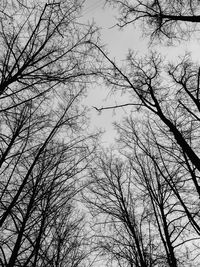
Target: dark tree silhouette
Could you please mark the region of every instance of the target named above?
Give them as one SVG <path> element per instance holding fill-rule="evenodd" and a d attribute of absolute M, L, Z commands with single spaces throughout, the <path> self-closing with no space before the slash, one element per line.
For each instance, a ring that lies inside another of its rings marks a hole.
<path fill-rule="evenodd" d="M 85 235 L 83 216 L 78 213 L 74 198 L 80 191 L 83 186 L 79 181 L 83 176 L 94 148 L 93 142 L 95 135 L 86 134 L 87 123 L 84 108 L 80 108 L 80 100 L 86 92 L 86 85 L 89 81 L 89 77 L 93 72 L 93 63 L 96 56 L 89 42 L 95 34 L 95 29 L 91 26 L 80 26 L 77 21 L 83 1 L 37 1 L 11 1 L 3 1 L 0 5 L 0 171 L 1 175 L 0 182 L 0 263 L 2 267 L 21 266 L 79 266 L 85 258 L 88 252 Z"/>
<path fill-rule="evenodd" d="M 145 56 L 139 57 L 131 51 L 128 54 L 123 66 L 119 66 L 104 50 L 94 43 L 93 45 L 101 52 L 107 62 L 101 70 L 101 76 L 110 87 L 113 93 L 117 91 L 127 95 L 128 99 L 127 103 L 118 103 L 114 106 L 102 107 L 97 107 L 97 111 L 132 106 L 131 115 L 125 122 L 117 125 L 119 133 L 119 151 L 128 161 L 128 165 L 123 172 L 127 175 L 129 168 L 133 171 L 129 176 L 135 187 L 131 188 L 121 180 L 124 187 L 124 192 L 137 195 L 136 200 L 141 202 L 136 205 L 142 210 L 145 209 L 145 219 L 135 225 L 143 225 L 144 220 L 150 222 L 150 239 L 153 246 L 151 253 L 147 250 L 150 257 L 152 266 L 190 266 L 199 266 L 199 229 L 200 167 L 199 132 L 200 113 L 199 96 L 199 63 L 193 62 L 190 55 L 186 53 L 175 61 L 168 62 L 160 55 L 154 51 Z M 181 38 L 186 34 L 188 38 L 199 25 L 199 1 L 107 1 L 119 7 L 120 26 L 124 27 L 141 19 L 145 25 L 145 33 L 149 32 L 152 38 L 157 37 L 162 41 L 167 37 L 168 42 Z M 117 202 L 113 204 L 113 210 L 108 210 L 109 204 L 108 196 L 110 192 L 106 191 L 109 186 L 105 186 L 104 193 L 101 194 L 102 176 L 109 180 L 117 175 L 114 167 L 109 167 L 111 174 L 105 172 L 101 166 L 99 171 L 95 175 L 99 187 L 92 187 L 91 192 L 97 196 L 93 201 L 89 198 L 89 202 L 99 210 L 113 216 Z M 123 256 L 128 266 L 141 266 L 147 262 L 130 262 L 128 256 Z M 126 231 L 121 229 L 114 234 L 113 244 L 119 244 L 117 238 Z M 137 227 L 136 233 L 141 237 L 148 231 Z M 109 159 L 103 159 L 105 166 L 109 166 Z M 160 242 L 159 249 L 154 241 Z M 101 200 L 103 205 L 96 205 Z M 115 225 L 114 218 L 110 224 Z M 126 160 L 122 165 L 127 164 Z M 141 217 L 137 214 L 137 219 Z M 130 237 L 130 232 L 126 235 Z"/>
<path fill-rule="evenodd" d="M 95 249 L 99 250 L 102 256 L 108 260 L 111 264 L 117 262 L 119 266 L 155 266 L 156 262 L 163 262 L 154 255 L 155 251 L 155 247 L 153 247 L 153 236 L 151 236 L 151 226 L 146 215 L 146 207 L 141 205 L 142 201 L 132 179 L 131 174 L 130 167 L 115 156 L 106 154 L 102 155 L 97 159 L 96 156 L 96 163 L 91 170 L 91 177 L 88 194 L 84 196 L 90 210 L 96 221 L 96 225 L 94 227 L 94 245 Z"/>
<path fill-rule="evenodd" d="M 198 199 L 198 195 L 194 193 L 194 187 L 191 182 L 191 176 L 181 163 L 181 153 L 177 153 L 178 148 L 173 143 L 171 144 L 166 133 L 161 133 L 156 126 L 154 121 L 150 120 L 147 124 L 143 121 L 137 123 L 130 117 L 121 125 L 116 125 L 120 134 L 120 142 L 124 148 L 124 153 L 130 164 L 133 171 L 132 176 L 135 183 L 141 190 L 141 195 L 149 210 L 150 221 L 157 227 L 157 240 L 160 240 L 160 247 L 163 242 L 163 253 L 166 257 L 168 266 L 188 266 L 193 259 L 194 251 L 198 257 L 198 253 L 195 248 L 199 241 L 199 233 L 194 226 L 199 224 L 198 214 L 199 212 L 196 203 Z"/>
<path fill-rule="evenodd" d="M 178 0 L 168 1 L 160 0 L 142 1 L 138 0 L 134 1 L 125 0 L 127 1 L 109 0 L 106 1 L 119 8 L 119 21 L 118 26 L 123 27 L 138 21 L 142 22 L 143 27 L 145 34 L 150 34 L 152 39 L 158 38 L 162 42 L 166 37 L 168 41 L 172 41 L 176 39 L 185 39 L 189 38 L 198 25 L 200 21 L 200 6 L 198 0 L 184 0 L 182 1 Z"/>

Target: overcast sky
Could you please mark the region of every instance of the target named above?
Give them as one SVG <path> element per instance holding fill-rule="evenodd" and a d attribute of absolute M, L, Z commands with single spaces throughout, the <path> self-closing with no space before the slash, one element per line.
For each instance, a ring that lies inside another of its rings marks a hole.
<path fill-rule="evenodd" d="M 85 7 L 82 20 L 85 22 L 90 22 L 93 20 L 100 29 L 101 35 L 101 40 L 102 44 L 105 44 L 110 57 L 116 59 L 119 64 L 125 57 L 129 48 L 135 51 L 140 55 L 144 55 L 149 49 L 159 51 L 164 55 L 167 56 L 167 59 L 171 60 L 175 59 L 179 55 L 183 55 L 184 51 L 191 51 L 194 59 L 199 52 L 199 46 L 198 44 L 200 40 L 193 40 L 176 45 L 178 46 L 168 47 L 159 45 L 151 47 L 148 47 L 148 40 L 143 37 L 140 26 L 134 27 L 132 24 L 120 31 L 116 24 L 117 11 L 108 6 L 109 5 L 104 6 L 105 0 L 86 0 Z M 116 135 L 113 129 L 112 122 L 116 121 L 120 121 L 123 116 L 128 115 L 130 108 L 115 110 L 115 112 L 111 110 L 107 110 L 98 115 L 97 111 L 91 108 L 90 114 L 91 120 L 91 130 L 100 127 L 106 131 L 103 138 L 104 145 L 106 146 L 112 143 Z M 109 88 L 108 90 L 103 84 L 97 87 L 93 85 L 90 89 L 88 96 L 84 103 L 85 104 L 91 107 L 93 106 L 100 107 L 108 105 L 115 105 L 116 103 L 121 104 L 127 101 L 127 99 L 120 96 L 110 96 Z"/>
<path fill-rule="evenodd" d="M 120 63 L 125 57 L 129 48 L 136 50 L 141 50 L 145 51 L 147 46 L 145 42 L 140 36 L 140 32 L 136 30 L 132 27 L 127 28 L 122 31 L 115 26 L 116 22 L 117 10 L 112 9 L 108 5 L 104 6 L 105 0 L 86 0 L 85 7 L 82 20 L 85 22 L 89 22 L 94 21 L 96 25 L 100 28 L 101 36 L 101 43 L 106 45 L 106 50 L 109 51 L 109 56 L 116 59 Z M 109 110 L 103 111 L 100 115 L 96 110 L 91 108 L 90 114 L 91 120 L 91 130 L 96 129 L 97 127 L 102 129 L 106 131 L 103 137 L 103 142 L 105 146 L 107 146 L 114 142 L 115 134 L 112 124 L 114 121 L 118 121 L 126 114 L 126 110 L 121 110 L 123 109 L 113 111 Z M 91 107 L 94 106 L 99 107 L 111 105 L 115 105 L 117 103 L 125 103 L 128 99 L 117 96 L 110 96 L 110 92 L 108 88 L 107 89 L 103 83 L 102 85 L 98 86 L 92 85 L 89 91 L 88 97 L 83 103 Z M 131 110 L 127 108 L 127 112 Z"/>

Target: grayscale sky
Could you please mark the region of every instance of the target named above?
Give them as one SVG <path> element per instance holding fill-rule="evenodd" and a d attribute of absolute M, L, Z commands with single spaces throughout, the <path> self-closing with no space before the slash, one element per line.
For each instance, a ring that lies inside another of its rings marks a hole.
<path fill-rule="evenodd" d="M 176 58 L 180 55 L 183 55 L 184 51 L 191 51 L 194 59 L 199 52 L 198 43 L 200 40 L 192 40 L 189 42 L 184 42 L 171 47 L 156 45 L 149 47 L 147 38 L 146 40 L 142 34 L 140 26 L 134 27 L 132 24 L 120 31 L 116 24 L 117 11 L 106 5 L 105 7 L 105 0 L 86 0 L 85 6 L 81 20 L 81 21 L 86 22 L 95 21 L 96 25 L 100 28 L 101 36 L 101 42 L 106 45 L 106 49 L 109 53 L 110 57 L 115 59 L 119 64 L 123 62 L 128 51 L 128 49 L 132 49 L 140 55 L 144 55 L 150 50 L 155 50 L 161 52 L 164 56 L 166 55 L 168 60 L 172 60 Z M 100 128 L 105 130 L 105 133 L 103 137 L 103 142 L 105 146 L 112 144 L 116 135 L 113 128 L 112 123 L 115 121 L 119 121 L 130 112 L 130 108 L 114 110 L 106 110 L 99 114 L 92 106 L 99 107 L 125 103 L 127 100 L 126 96 L 122 97 L 121 95 L 111 96 L 108 88 L 103 84 L 99 86 L 92 85 L 89 91 L 88 96 L 84 103 L 90 107 L 91 129 Z"/>
<path fill-rule="evenodd" d="M 105 44 L 106 49 L 109 53 L 109 56 L 116 59 L 120 64 L 124 60 L 129 48 L 132 48 L 133 50 L 145 52 L 147 48 L 147 42 L 144 41 L 140 35 L 140 31 L 131 27 L 126 28 L 122 31 L 115 25 L 117 21 L 116 22 L 117 11 L 108 6 L 109 5 L 104 6 L 105 2 L 104 0 L 86 0 L 82 21 L 87 22 L 95 21 L 95 24 L 100 28 L 101 36 L 101 40 L 102 44 Z M 131 109 L 119 109 L 114 111 L 110 110 L 103 111 L 100 115 L 95 109 L 91 108 L 90 114 L 91 120 L 91 128 L 94 129 L 98 127 L 106 131 L 103 137 L 103 142 L 105 146 L 110 145 L 114 141 L 115 135 L 112 124 L 114 121 L 118 121 Z M 88 98 L 83 102 L 90 107 L 94 106 L 99 107 L 105 106 L 125 103 L 128 99 L 125 97 L 121 97 L 121 95 L 115 96 L 111 96 L 108 88 L 106 88 L 104 84 L 97 87 L 93 85 L 89 90 Z"/>

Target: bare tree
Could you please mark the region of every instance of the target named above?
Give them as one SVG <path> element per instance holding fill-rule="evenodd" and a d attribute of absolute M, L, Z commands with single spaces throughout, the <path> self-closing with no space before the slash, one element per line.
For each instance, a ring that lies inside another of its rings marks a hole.
<path fill-rule="evenodd" d="M 143 1 L 138 0 L 134 1 L 128 1 L 109 0 L 106 1 L 119 8 L 120 13 L 118 26 L 123 27 L 129 24 L 132 24 L 138 21 L 140 21 L 143 26 L 144 34 L 150 34 L 152 40 L 158 38 L 162 42 L 166 37 L 168 42 L 178 39 L 188 39 L 197 27 L 200 20 L 200 9 L 199 1 L 194 0 L 186 0 L 182 1 L 178 0 L 168 1 L 159 0 Z"/>
<path fill-rule="evenodd" d="M 89 80 L 89 76 L 94 73 L 92 60 L 96 57 L 94 50 L 89 42 L 93 38 L 95 31 L 92 26 L 80 26 L 77 22 L 77 18 L 81 9 L 82 1 L 75 1 L 49 1 L 45 3 L 41 1 L 6 1 L 0 4 L 0 73 L 1 77 L 0 86 L 0 118 L 1 122 L 0 131 L 0 170 L 1 174 L 0 185 L 0 261 L 2 266 L 67 266 L 79 266 L 87 255 L 83 217 L 76 215 L 75 197 L 80 191 L 82 187 L 80 180 L 83 176 L 94 148 L 93 141 L 97 136 L 86 134 L 86 118 L 84 108 L 79 107 L 80 101 L 86 91 L 86 84 Z"/>
<path fill-rule="evenodd" d="M 157 266 L 156 264 L 163 262 L 164 258 L 157 259 L 155 251 L 157 246 L 152 243 L 154 238 L 151 233 L 152 229 L 148 219 L 146 206 L 142 205 L 143 201 L 135 184 L 131 173 L 130 166 L 118 158 L 113 155 L 103 155 L 99 157 L 91 171 L 91 177 L 88 194 L 84 195 L 92 214 L 96 221 L 94 228 L 94 245 L 96 249 L 100 251 L 102 256 L 106 257 L 110 263 L 117 262 L 119 266 Z"/>
<path fill-rule="evenodd" d="M 120 142 L 124 148 L 124 152 L 131 165 L 133 172 L 136 184 L 141 190 L 144 200 L 149 208 L 150 221 L 155 224 L 158 230 L 157 237 L 163 245 L 168 264 L 167 266 L 188 266 L 191 262 L 194 266 L 199 261 L 193 261 L 194 257 L 198 257 L 198 251 L 196 247 L 199 241 L 199 234 L 194 225 L 199 225 L 199 208 L 195 205 L 199 195 L 194 193 L 194 188 L 191 182 L 191 178 L 188 172 L 180 162 L 184 164 L 181 160 L 180 154 L 178 155 L 175 150 L 178 149 L 166 139 L 165 133 L 157 132 L 155 122 L 152 120 L 147 123 L 144 120 L 136 124 L 134 120 L 130 117 L 121 125 L 116 125 L 120 134 Z"/>
<path fill-rule="evenodd" d="M 200 171 L 199 128 L 199 64 L 192 61 L 190 55 L 186 54 L 175 62 L 166 63 L 165 59 L 154 51 L 147 56 L 139 57 L 130 51 L 123 66 L 118 66 L 106 53 L 103 49 L 93 44 L 104 56 L 108 63 L 101 71 L 101 76 L 110 87 L 113 92 L 119 91 L 128 96 L 130 100 L 126 103 L 108 107 L 97 108 L 98 111 L 129 106 L 132 110 L 131 115 L 126 122 L 117 125 L 120 136 L 120 151 L 124 150 L 124 154 L 127 158 L 133 172 L 134 185 L 141 190 L 138 199 L 143 199 L 144 203 L 140 205 L 141 209 L 145 208 L 146 216 L 151 223 L 151 240 L 160 241 L 160 246 L 166 266 L 199 266 L 199 204 L 200 190 L 199 177 Z M 163 40 L 163 35 L 171 40 L 181 37 L 183 33 L 188 33 L 192 22 L 198 26 L 199 18 L 199 4 L 195 1 L 147 1 L 109 1 L 119 6 L 122 26 L 132 23 L 140 19 L 144 19 L 147 28 L 153 37 L 157 36 Z M 161 254 L 155 249 L 153 255 L 159 259 Z M 126 184 L 126 190 L 130 188 Z M 94 192 L 97 196 L 99 192 Z M 107 202 L 103 202 L 105 207 Z"/>
<path fill-rule="evenodd" d="M 198 230 L 199 220 L 199 210 L 198 195 L 195 191 L 190 172 L 186 169 L 186 164 L 182 159 L 180 151 L 169 139 L 164 131 L 162 136 L 159 128 L 156 127 L 157 123 L 152 120 L 145 126 L 145 120 L 136 126 L 132 117 L 123 124 L 116 125 L 120 134 L 120 150 L 125 158 L 117 157 L 107 152 L 96 157 L 95 163 L 90 172 L 90 183 L 85 198 L 91 213 L 94 219 L 94 223 L 93 227 L 94 235 L 93 239 L 94 247 L 104 259 L 107 258 L 109 263 L 115 265 L 116 261 L 119 266 L 186 266 L 190 265 L 198 266 L 199 262 L 199 234 Z"/>
<path fill-rule="evenodd" d="M 159 237 L 164 245 L 166 258 L 169 266 L 178 266 L 179 263 L 186 264 L 198 265 L 199 259 L 199 246 L 196 242 L 199 238 L 199 157 L 199 114 L 199 69 L 198 65 L 193 63 L 188 55 L 180 59 L 180 63 L 163 65 L 163 60 L 159 55 L 153 54 L 149 58 L 137 59 L 134 54 L 130 53 L 127 59 L 127 64 L 126 68 L 120 68 L 100 49 L 104 55 L 111 64 L 111 67 L 106 69 L 102 74 L 105 79 L 112 87 L 113 91 L 120 90 L 124 93 L 129 94 L 130 102 L 124 106 L 132 105 L 134 111 L 141 114 L 140 118 L 141 122 L 138 132 L 135 129 L 136 118 L 131 118 L 126 125 L 122 124 L 117 126 L 122 135 L 121 140 L 124 145 L 124 151 L 131 149 L 128 158 L 137 176 L 136 185 L 142 185 L 147 192 L 148 198 L 153 210 L 152 215 L 159 229 Z M 194 255 L 184 259 L 178 256 L 176 250 L 182 248 L 182 253 Z M 123 106 L 121 104 L 114 107 L 119 108 Z M 104 107 L 107 109 L 112 107 Z M 192 245 L 188 245 L 191 241 Z"/>
<path fill-rule="evenodd" d="M 190 57 L 186 56 L 176 65 L 170 64 L 164 67 L 162 57 L 154 53 L 149 58 L 141 59 L 137 59 L 131 52 L 128 56 L 127 61 L 127 66 L 125 70 L 121 69 L 99 48 L 104 55 L 112 65 L 108 72 L 103 74 L 106 80 L 113 88 L 113 90 L 121 90 L 128 93 L 132 101 L 130 105 L 134 106 L 136 111 L 145 111 L 156 120 L 158 119 L 163 132 L 167 133 L 170 139 L 172 138 L 174 143 L 177 144 L 181 151 L 188 169 L 192 169 L 191 164 L 194 166 L 196 171 L 200 171 L 200 167 L 199 149 L 195 145 L 195 144 L 199 130 L 199 119 L 198 115 L 199 111 L 199 69 L 197 65 L 191 62 Z M 197 176 L 192 175 L 192 181 L 195 185 L 195 189 L 199 195 L 199 188 Z M 167 76 L 163 76 L 164 70 Z M 98 109 L 103 110 L 104 108 Z M 122 107 L 123 105 L 118 106 Z"/>

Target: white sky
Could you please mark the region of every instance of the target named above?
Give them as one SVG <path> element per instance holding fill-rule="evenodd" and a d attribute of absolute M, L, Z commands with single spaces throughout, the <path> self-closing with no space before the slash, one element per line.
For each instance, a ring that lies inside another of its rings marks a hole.
<path fill-rule="evenodd" d="M 140 55 L 147 54 L 149 49 L 154 50 L 158 50 L 163 54 L 167 56 L 167 59 L 172 60 L 179 55 L 184 54 L 184 51 L 192 51 L 194 59 L 199 52 L 199 47 L 198 42 L 200 41 L 192 40 L 172 47 L 156 46 L 148 48 L 148 40 L 143 38 L 142 35 L 141 28 L 130 25 L 122 30 L 114 26 L 116 23 L 117 10 L 113 10 L 109 5 L 104 6 L 105 0 L 86 0 L 85 7 L 83 14 L 83 21 L 88 22 L 94 20 L 97 26 L 101 28 L 101 43 L 106 45 L 106 50 L 109 51 L 109 56 L 116 59 L 119 63 L 124 59 L 127 53 L 130 48 Z M 128 115 L 130 108 L 114 110 L 106 110 L 98 115 L 97 111 L 91 108 L 90 114 L 91 122 L 91 130 L 92 130 L 98 127 L 103 129 L 106 131 L 103 137 L 103 142 L 106 147 L 113 142 L 116 135 L 111 122 L 118 121 L 124 116 Z M 99 107 L 125 103 L 128 102 L 126 98 L 119 95 L 114 97 L 115 96 L 110 96 L 109 90 L 103 83 L 102 86 L 92 86 L 89 90 L 88 98 L 83 102 L 90 107 L 94 106 Z"/>
<path fill-rule="evenodd" d="M 106 45 L 106 50 L 109 51 L 109 56 L 116 59 L 120 63 L 125 57 L 130 47 L 137 51 L 142 48 L 142 52 L 146 50 L 146 44 L 139 35 L 139 31 L 133 31 L 134 27 L 130 27 L 122 31 L 115 27 L 116 21 L 117 10 L 112 9 L 108 5 L 104 6 L 105 0 L 86 0 L 83 21 L 88 22 L 95 21 L 95 23 L 101 30 L 101 42 Z M 102 141 L 105 146 L 107 146 L 114 142 L 115 134 L 112 124 L 112 122 L 121 120 L 122 116 L 126 115 L 126 111 L 130 111 L 130 109 L 119 109 L 114 111 L 110 110 L 106 110 L 99 114 L 95 109 L 91 108 L 90 114 L 91 122 L 91 130 L 98 128 L 105 130 Z M 120 96 L 110 96 L 110 92 L 108 88 L 103 84 L 100 86 L 91 86 L 88 96 L 84 103 L 89 106 L 94 106 L 98 107 L 114 105 L 117 103 L 126 103 L 127 99 Z"/>

